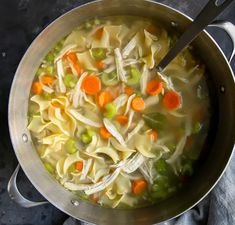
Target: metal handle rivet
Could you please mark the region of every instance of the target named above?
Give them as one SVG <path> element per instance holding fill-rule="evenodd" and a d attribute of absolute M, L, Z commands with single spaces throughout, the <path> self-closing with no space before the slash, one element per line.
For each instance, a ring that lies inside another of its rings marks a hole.
<path fill-rule="evenodd" d="M 78 200 L 72 199 L 71 202 L 74 206 L 79 206 L 79 204 L 80 204 Z"/>
<path fill-rule="evenodd" d="M 172 27 L 177 27 L 178 25 L 176 22 L 172 21 L 171 24 Z"/>
<path fill-rule="evenodd" d="M 225 88 L 222 84 L 220 87 L 220 91 L 221 93 L 225 93 Z"/>
<path fill-rule="evenodd" d="M 28 140 L 28 136 L 24 133 L 22 136 L 23 143 L 24 141 L 26 143 Z"/>

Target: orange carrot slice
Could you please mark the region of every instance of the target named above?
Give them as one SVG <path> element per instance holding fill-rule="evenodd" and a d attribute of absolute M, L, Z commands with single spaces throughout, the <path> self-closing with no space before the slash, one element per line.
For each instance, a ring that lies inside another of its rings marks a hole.
<path fill-rule="evenodd" d="M 54 83 L 54 78 L 53 77 L 48 75 L 45 75 L 41 77 L 41 82 L 45 85 L 52 85 L 53 81 Z"/>
<path fill-rule="evenodd" d="M 124 125 L 128 123 L 128 117 L 124 115 L 118 115 L 117 114 L 116 119 L 121 125 Z"/>
<path fill-rule="evenodd" d="M 159 94 L 159 92 L 160 94 L 163 88 L 163 83 L 160 81 L 154 80 L 150 80 L 147 84 L 146 90 L 147 94 L 154 96 Z"/>
<path fill-rule="evenodd" d="M 75 164 L 75 169 L 79 171 L 82 171 L 83 169 L 83 161 L 77 161 Z"/>
<path fill-rule="evenodd" d="M 132 109 L 135 111 L 140 111 L 144 110 L 145 106 L 145 104 L 143 98 L 139 97 L 136 97 L 132 100 L 131 105 Z"/>
<path fill-rule="evenodd" d="M 98 99 L 98 104 L 100 108 L 103 108 L 105 105 L 113 100 L 113 97 L 110 92 L 106 91 L 102 91 L 98 96 L 97 101 Z"/>
<path fill-rule="evenodd" d="M 134 91 L 132 87 L 128 86 L 126 86 L 124 90 L 124 91 L 128 96 L 132 95 Z"/>
<path fill-rule="evenodd" d="M 40 95 L 42 92 L 42 84 L 41 86 L 40 82 L 34 82 L 32 85 L 32 92 L 37 95 Z"/>
<path fill-rule="evenodd" d="M 95 33 L 96 38 L 99 40 L 102 38 L 103 34 L 103 27 L 102 27 L 98 29 L 97 30 Z"/>
<path fill-rule="evenodd" d="M 101 127 L 100 130 L 100 134 L 102 138 L 107 139 L 110 137 L 111 137 L 111 133 L 104 127 Z"/>
<path fill-rule="evenodd" d="M 82 90 L 87 94 L 92 95 L 96 95 L 101 89 L 101 82 L 99 78 L 94 75 L 90 75 L 88 76 L 83 79 L 82 86 Z"/>
<path fill-rule="evenodd" d="M 147 182 L 143 179 L 137 179 L 139 180 L 134 180 L 132 183 L 132 191 L 135 195 L 139 195 L 143 193 L 146 189 L 147 187 Z"/>
<path fill-rule="evenodd" d="M 170 90 L 172 91 L 169 91 L 164 95 L 163 100 L 163 106 L 168 110 L 175 110 L 181 106 L 181 98 L 179 94 L 174 91 Z"/>
<path fill-rule="evenodd" d="M 158 138 L 158 134 L 155 130 L 150 130 L 147 134 L 149 137 L 153 136 L 154 140 L 157 140 Z"/>
<path fill-rule="evenodd" d="M 104 62 L 101 60 L 97 61 L 96 62 L 96 67 L 98 70 L 102 70 L 106 67 Z"/>
<path fill-rule="evenodd" d="M 70 52 L 72 53 L 69 53 L 66 55 L 67 59 L 74 63 L 76 63 L 78 60 L 76 54 L 74 52 Z"/>

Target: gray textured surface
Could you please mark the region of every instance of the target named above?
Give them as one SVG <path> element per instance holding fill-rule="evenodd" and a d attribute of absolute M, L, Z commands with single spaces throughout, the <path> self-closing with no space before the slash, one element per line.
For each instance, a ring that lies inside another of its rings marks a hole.
<path fill-rule="evenodd" d="M 59 16 L 72 8 L 88 1 L 84 0 L 33 0 L 0 0 L 0 46 L 0 106 L 0 159 L 0 225 L 55 225 L 64 223 L 62 222 L 68 217 L 51 205 L 42 206 L 35 208 L 27 209 L 21 208 L 13 203 L 9 198 L 6 191 L 7 182 L 17 163 L 9 137 L 7 122 L 7 105 L 9 92 L 14 73 L 21 58 L 29 45 L 39 32 L 52 21 Z M 172 6 L 192 17 L 194 17 L 205 4 L 207 0 L 160 0 L 159 2 Z M 18 180 L 22 191 L 28 198 L 38 200 L 42 198 L 29 182 L 22 172 Z M 223 32 L 211 28 L 210 31 L 221 46 L 228 55 L 231 46 L 228 38 L 226 38 Z M 227 19 L 235 23 L 235 4 L 223 12 L 219 19 Z"/>

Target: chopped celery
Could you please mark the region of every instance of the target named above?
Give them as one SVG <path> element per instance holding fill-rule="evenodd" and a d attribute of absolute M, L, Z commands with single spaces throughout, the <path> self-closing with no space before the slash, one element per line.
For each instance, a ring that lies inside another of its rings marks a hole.
<path fill-rule="evenodd" d="M 136 91 L 135 93 L 137 97 L 141 97 L 142 95 L 143 94 L 139 91 Z"/>
<path fill-rule="evenodd" d="M 104 108 L 105 108 L 105 110 L 104 117 L 109 118 L 113 118 L 115 116 L 116 112 L 116 108 L 115 104 L 111 103 L 107 103 L 109 104 L 106 104 Z"/>
<path fill-rule="evenodd" d="M 56 53 L 60 52 L 61 48 L 62 50 L 63 44 L 64 43 L 60 42 L 54 47 L 55 52 L 58 52 Z"/>
<path fill-rule="evenodd" d="M 193 127 L 192 130 L 192 134 L 196 134 L 199 133 L 202 128 L 202 124 L 200 122 L 196 122 Z"/>
<path fill-rule="evenodd" d="M 182 169 L 182 174 L 187 176 L 191 176 L 193 174 L 193 170 L 192 165 L 191 163 L 188 163 L 184 165 Z"/>
<path fill-rule="evenodd" d="M 45 60 L 49 62 L 53 62 L 54 60 L 54 55 L 50 52 L 46 55 Z"/>
<path fill-rule="evenodd" d="M 101 21 L 99 19 L 95 18 L 93 22 L 95 26 L 96 25 L 100 25 L 101 23 Z"/>
<path fill-rule="evenodd" d="M 108 73 L 102 73 L 101 78 L 103 84 L 107 86 L 113 86 L 118 85 L 116 84 L 120 81 L 118 81 L 116 72 L 112 71 L 114 72 Z"/>
<path fill-rule="evenodd" d="M 80 198 L 83 200 L 88 200 L 89 198 L 89 196 L 84 193 L 86 192 L 82 191 L 77 191 L 76 193 L 79 197 Z"/>
<path fill-rule="evenodd" d="M 64 78 L 64 83 L 66 87 L 71 88 L 75 87 L 75 86 L 77 82 L 77 78 L 72 74 L 67 74 Z"/>
<path fill-rule="evenodd" d="M 137 85 L 139 83 L 141 75 L 140 71 L 135 67 L 131 67 L 130 70 L 129 74 L 130 76 L 127 81 L 127 84 L 131 86 L 133 85 Z"/>
<path fill-rule="evenodd" d="M 97 60 L 101 60 L 105 58 L 106 58 L 106 50 L 103 48 L 95 48 L 91 50 L 92 52 L 92 56 Z"/>
<path fill-rule="evenodd" d="M 68 153 L 72 154 L 76 152 L 77 150 L 76 145 L 76 141 L 72 138 L 70 138 L 65 144 L 65 148 Z"/>
<path fill-rule="evenodd" d="M 43 94 L 42 95 L 45 100 L 51 100 L 53 98 L 53 94 L 51 93 L 43 92 Z"/>
<path fill-rule="evenodd" d="M 157 199 L 161 198 L 165 198 L 167 195 L 168 194 L 167 189 L 166 189 L 163 187 L 156 184 L 154 186 L 153 184 L 153 189 L 151 195 L 153 198 Z"/>
<path fill-rule="evenodd" d="M 171 143 L 167 145 L 168 149 L 172 152 L 176 149 L 176 145 L 172 143 Z"/>
<path fill-rule="evenodd" d="M 76 171 L 75 164 L 72 164 L 68 169 L 67 173 L 68 171 L 68 173 L 72 173 Z"/>
<path fill-rule="evenodd" d="M 49 163 L 46 162 L 45 161 L 44 166 L 48 172 L 52 174 L 53 172 L 54 174 L 54 167 Z"/>
<path fill-rule="evenodd" d="M 87 144 L 91 142 L 92 141 L 92 137 L 87 134 L 88 133 L 84 133 L 80 135 L 82 136 L 80 137 L 82 142 L 85 144 Z"/>
<path fill-rule="evenodd" d="M 36 76 L 38 76 L 42 74 L 43 72 L 43 68 L 41 68 L 39 67 L 36 72 Z"/>
<path fill-rule="evenodd" d="M 52 75 L 53 73 L 53 66 L 48 66 L 47 68 L 46 66 L 46 71 L 48 75 Z"/>
<path fill-rule="evenodd" d="M 90 128 L 88 128 L 87 131 L 88 136 L 91 137 L 94 135 L 94 131 Z"/>
<path fill-rule="evenodd" d="M 155 162 L 155 167 L 158 173 L 162 174 L 163 175 L 172 175 L 172 170 L 170 166 L 168 165 L 164 159 L 159 159 L 159 160 Z"/>
<path fill-rule="evenodd" d="M 90 29 L 92 26 L 91 22 L 89 21 L 88 20 L 85 24 L 85 29 Z"/>

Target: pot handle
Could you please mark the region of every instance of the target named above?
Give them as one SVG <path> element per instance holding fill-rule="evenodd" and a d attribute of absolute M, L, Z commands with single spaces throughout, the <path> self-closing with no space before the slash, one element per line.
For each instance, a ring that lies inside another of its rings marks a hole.
<path fill-rule="evenodd" d="M 11 200 L 15 201 L 16 203 L 22 207 L 28 208 L 37 206 L 42 205 L 49 203 L 49 202 L 46 201 L 38 202 L 31 201 L 25 198 L 19 191 L 17 185 L 16 180 L 20 167 L 19 163 L 12 175 L 8 183 L 7 189 L 8 191 L 9 197 L 10 195 Z"/>
<path fill-rule="evenodd" d="M 209 27 L 217 27 L 222 29 L 227 33 L 230 38 L 232 42 L 233 48 L 231 55 L 228 60 L 230 64 L 235 54 L 235 25 L 232 23 L 228 21 L 218 20 L 216 21 L 214 21 L 211 25 L 210 23 Z"/>

